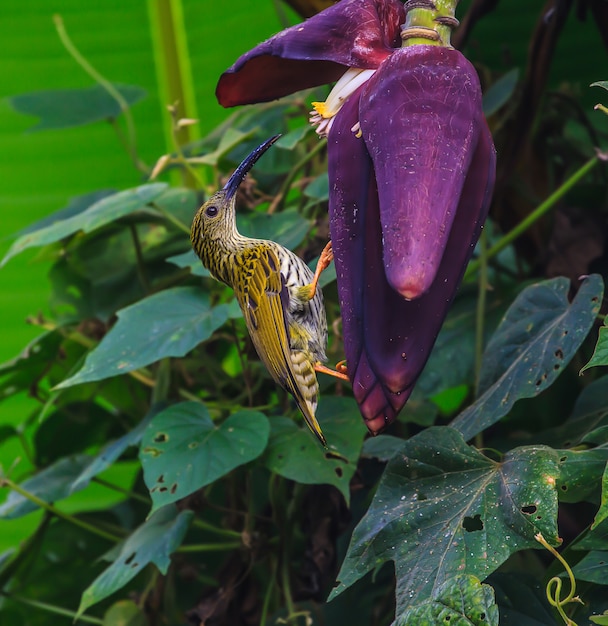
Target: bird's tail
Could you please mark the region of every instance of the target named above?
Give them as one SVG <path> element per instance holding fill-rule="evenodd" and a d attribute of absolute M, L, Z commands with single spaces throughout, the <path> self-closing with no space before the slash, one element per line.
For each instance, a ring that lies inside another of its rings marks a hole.
<path fill-rule="evenodd" d="M 297 351 L 293 351 L 291 355 L 293 371 L 297 384 L 291 392 L 310 429 L 324 446 L 327 447 L 326 440 L 315 415 L 318 399 L 319 388 L 314 367 L 309 357 L 305 352 Z"/>

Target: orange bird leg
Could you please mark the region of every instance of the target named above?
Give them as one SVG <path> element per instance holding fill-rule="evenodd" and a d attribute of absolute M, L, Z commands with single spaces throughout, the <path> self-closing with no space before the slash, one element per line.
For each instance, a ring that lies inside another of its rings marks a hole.
<path fill-rule="evenodd" d="M 315 371 L 329 375 L 345 381 L 349 382 L 349 379 L 346 373 L 343 371 L 334 370 L 320 363 L 316 363 L 314 366 Z"/>
<path fill-rule="evenodd" d="M 319 279 L 321 274 L 330 264 L 333 260 L 333 253 L 331 241 L 325 246 L 319 258 L 315 272 L 313 280 L 310 285 L 310 300 L 314 297 Z"/>

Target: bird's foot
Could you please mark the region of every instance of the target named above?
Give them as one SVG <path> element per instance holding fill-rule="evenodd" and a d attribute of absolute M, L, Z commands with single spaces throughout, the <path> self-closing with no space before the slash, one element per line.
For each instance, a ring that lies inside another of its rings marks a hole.
<path fill-rule="evenodd" d="M 334 259 L 331 240 L 322 251 L 318 261 L 313 280 L 310 285 L 310 299 L 314 298 L 316 291 L 318 282 L 321 274 L 330 264 Z"/>
<path fill-rule="evenodd" d="M 350 381 L 346 372 L 345 361 L 340 361 L 342 362 L 338 363 L 335 370 L 328 367 L 320 363 L 316 363 L 314 367 L 315 371 L 326 374 L 332 376 L 341 380 Z"/>

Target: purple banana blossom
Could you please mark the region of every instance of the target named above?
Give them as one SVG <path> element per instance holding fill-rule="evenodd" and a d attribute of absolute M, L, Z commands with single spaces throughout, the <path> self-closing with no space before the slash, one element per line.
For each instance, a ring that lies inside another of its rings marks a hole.
<path fill-rule="evenodd" d="M 408 398 L 426 362 L 478 238 L 489 207 L 495 174 L 495 149 L 482 112 L 479 80 L 472 65 L 455 49 L 433 45 L 401 46 L 400 25 L 405 19 L 404 5 L 398 0 L 343 0 L 300 25 L 286 29 L 244 55 L 219 79 L 217 98 L 225 106 L 272 100 L 292 92 L 334 80 L 339 80 L 326 103 L 316 103 L 313 119 L 328 138 L 330 197 L 330 226 L 342 316 L 345 354 L 353 391 L 369 430 L 376 435 L 394 420 Z"/>

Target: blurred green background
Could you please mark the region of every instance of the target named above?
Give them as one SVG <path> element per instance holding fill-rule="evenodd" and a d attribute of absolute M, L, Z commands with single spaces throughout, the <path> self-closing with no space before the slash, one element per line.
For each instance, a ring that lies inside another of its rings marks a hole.
<path fill-rule="evenodd" d="M 52 19 L 54 14 L 61 15 L 69 35 L 82 54 L 110 81 L 145 87 L 149 96 L 133 108 L 140 156 L 149 165 L 167 150 L 163 125 L 166 103 L 159 101 L 147 1 L 143 0 L 106 0 L 102 3 L 84 3 L 79 0 L 35 1 L 3 0 L 0 15 L 1 52 L 0 57 L 0 163 L 1 251 L 3 256 L 12 241 L 11 235 L 35 221 L 65 206 L 70 197 L 99 189 L 125 189 L 143 182 L 119 143 L 110 124 L 102 122 L 67 130 L 28 132 L 37 120 L 14 112 L 5 97 L 31 91 L 93 86 L 93 82 L 68 54 L 60 42 Z M 213 92 L 219 73 L 234 62 L 238 55 L 282 28 L 273 3 L 233 0 L 226 12 L 226 4 L 199 0 L 184 0 L 183 7 L 200 121 L 200 134 L 209 130 L 228 115 L 217 103 Z M 0 344 L 0 363 L 19 355 L 27 343 L 43 331 L 26 323 L 26 316 L 46 312 L 49 290 L 46 277 L 48 264 L 29 251 L 10 261 L 0 272 L 0 292 L 2 296 L 2 340 Z M 40 405 L 21 394 L 0 404 L 0 424 L 18 424 Z M 34 514 L 14 522 L 3 521 L 0 531 L 0 553 L 27 534 L 36 522 Z M 66 507 L 71 510 L 104 507 L 117 496 L 99 489 L 87 491 L 86 500 L 78 493 Z M 14 439 L 0 445 L 0 464 L 7 471 L 22 453 L 20 444 Z M 123 474 L 114 478 L 120 483 L 137 469 L 137 463 L 122 468 Z M 29 469 L 28 461 L 21 459 L 14 469 L 17 478 Z"/>

